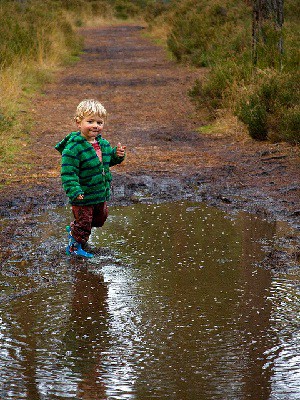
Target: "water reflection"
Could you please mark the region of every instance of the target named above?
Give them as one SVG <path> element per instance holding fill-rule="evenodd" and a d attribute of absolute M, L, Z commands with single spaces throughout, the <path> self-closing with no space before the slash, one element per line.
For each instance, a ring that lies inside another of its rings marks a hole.
<path fill-rule="evenodd" d="M 107 287 L 104 283 L 103 278 L 91 273 L 86 270 L 79 270 L 76 274 L 71 305 L 70 319 L 67 323 L 68 329 L 64 338 L 66 354 L 68 363 L 67 364 L 74 376 L 77 376 L 78 382 L 76 397 L 86 399 L 93 398 L 102 400 L 105 396 L 106 389 L 102 377 L 103 372 L 101 369 L 101 355 L 108 343 L 107 320 Z"/>
<path fill-rule="evenodd" d="M 55 365 L 55 358 L 59 351 L 58 346 L 64 327 L 64 308 L 68 301 L 68 296 L 61 293 L 57 296 L 54 290 L 50 290 L 44 293 L 37 293 L 27 296 L 23 296 L 18 300 L 13 301 L 7 306 L 3 305 L 1 309 L 2 322 L 1 327 L 1 351 L 0 355 L 1 365 L 1 396 L 5 399 L 30 399 L 37 400 L 41 398 L 41 393 L 40 386 L 47 386 L 51 385 L 51 379 L 55 380 L 56 370 L 48 367 Z"/>
<path fill-rule="evenodd" d="M 8 303 L 0 303 L 2 323 L 0 330 L 0 398 L 33 400 L 58 398 L 91 399 L 176 399 L 207 400 L 211 399 L 296 400 L 300 389 L 299 330 L 299 288 L 286 276 L 276 277 L 253 263 L 262 259 L 261 242 L 272 241 L 273 236 L 283 227 L 241 213 L 233 220 L 222 212 L 201 204 L 173 203 L 157 205 L 136 205 L 131 207 L 111 209 L 111 216 L 103 231 L 93 231 L 92 243 L 95 247 L 104 246 L 111 250 L 89 262 L 69 262 L 58 249 L 55 271 L 40 261 L 39 272 L 41 276 L 55 276 L 55 284 L 37 288 L 35 293 L 21 295 Z M 2 269 L 3 292 L 9 278 L 9 293 L 16 282 L 27 289 L 30 275 L 14 277 L 9 276 L 12 260 Z M 51 230 L 53 237 L 60 243 L 67 210 L 61 209 L 54 215 L 58 225 Z M 23 272 L 37 265 L 37 257 L 21 268 Z M 39 221 L 42 227 L 49 226 L 49 215 Z"/>

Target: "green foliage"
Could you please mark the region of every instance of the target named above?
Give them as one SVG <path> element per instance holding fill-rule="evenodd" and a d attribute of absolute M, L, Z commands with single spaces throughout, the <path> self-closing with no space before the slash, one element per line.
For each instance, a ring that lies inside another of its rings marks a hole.
<path fill-rule="evenodd" d="M 139 14 L 140 10 L 140 8 L 135 4 L 131 1 L 125 0 L 117 0 L 114 6 L 114 10 L 115 10 L 114 14 L 117 18 L 126 20 L 127 19 L 131 17 L 134 17 Z"/>
<path fill-rule="evenodd" d="M 53 69 L 75 57 L 82 48 L 80 39 L 74 28 L 74 19 L 80 17 L 80 5 L 85 12 L 87 5 L 85 1 L 74 0 L 22 0 L 1 0 L 0 5 L 0 88 L 0 137 L 2 145 L 0 152 L 0 169 L 8 162 L 19 162 L 13 158 L 18 149 L 29 141 L 30 137 L 26 132 L 30 124 L 30 116 L 26 111 L 29 107 L 30 96 L 50 79 Z M 74 11 L 73 15 L 67 9 Z M 89 2 L 90 7 L 94 2 Z"/>
<path fill-rule="evenodd" d="M 219 108 L 230 109 L 248 128 L 250 136 L 258 140 L 286 140 L 292 143 L 300 143 L 299 114 L 299 75 L 298 71 L 300 64 L 298 43 L 300 38 L 299 25 L 299 0 L 289 0 L 285 6 L 285 20 L 282 33 L 272 21 L 266 21 L 261 28 L 262 39 L 257 46 L 257 69 L 252 67 L 252 12 L 251 3 L 243 0 L 204 0 L 200 2 L 196 0 L 173 0 L 165 12 L 169 16 L 164 19 L 169 25 L 168 47 L 177 61 L 191 64 L 197 67 L 210 67 L 206 79 L 197 80 L 189 92 L 191 99 L 198 109 L 205 109 L 208 121 L 215 117 Z M 280 35 L 283 35 L 283 55 L 279 51 Z"/>
<path fill-rule="evenodd" d="M 262 140 L 268 139 L 275 140 L 287 140 L 292 143 L 300 143 L 300 115 L 299 111 L 300 107 L 300 73 L 293 74 L 289 73 L 283 73 L 273 70 L 260 71 L 254 77 L 251 84 L 244 88 L 241 88 L 239 97 L 235 104 L 235 113 L 247 126 L 251 137 L 255 139 Z"/>
<path fill-rule="evenodd" d="M 140 14 L 152 0 L 32 0 L 0 0 L 0 93 L 0 137 L 2 145 L 0 152 L 0 168 L 9 160 L 13 162 L 19 162 L 13 157 L 19 146 L 25 146 L 31 136 L 23 133 L 29 128 L 30 114 L 26 112 L 29 107 L 30 98 L 44 83 L 50 79 L 54 70 L 61 65 L 77 58 L 82 48 L 82 40 L 78 34 L 76 28 L 82 26 L 87 22 L 116 17 L 126 19 Z"/>
<path fill-rule="evenodd" d="M 147 6 L 150 1 L 144 0 L 137 0 L 133 1 L 127 0 L 46 0 L 42 1 L 36 0 L 26 0 L 22 1 L 14 0 L 1 0 L 0 9 L 0 35 L 1 39 L 0 44 L 0 68 L 6 68 L 21 59 L 34 60 L 48 58 L 57 53 L 56 38 L 63 38 L 65 45 L 66 51 L 72 54 L 78 53 L 81 45 L 79 38 L 74 29 L 74 26 L 82 26 L 84 22 L 84 17 L 106 17 L 114 14 L 116 18 L 126 19 L 136 16 Z M 71 22 L 73 19 L 73 27 Z"/>
<path fill-rule="evenodd" d="M 33 0 L 22 3 L 14 1 L 3 5 L 0 9 L 0 17 L 1 21 L 0 28 L 0 34 L 1 38 L 0 45 L 0 67 L 5 68 L 20 60 L 40 60 L 51 56 L 57 49 L 55 42 L 55 38 L 59 36 L 64 38 L 66 48 L 71 52 L 77 52 L 79 49 L 79 43 L 78 38 L 69 22 L 64 17 L 61 11 L 58 7 L 58 2 L 47 0 L 42 3 Z"/>
<path fill-rule="evenodd" d="M 215 111 L 223 107 L 227 108 L 231 106 L 232 97 L 235 97 L 236 82 L 242 83 L 243 82 L 248 81 L 251 74 L 251 70 L 247 64 L 247 57 L 244 58 L 227 60 L 213 67 L 207 77 L 201 80 L 196 80 L 196 81 L 188 94 L 195 105 L 197 109 L 206 108 L 208 112 L 208 120 L 216 116 Z"/>
<path fill-rule="evenodd" d="M 157 18 L 163 14 L 168 10 L 168 4 L 162 0 L 159 0 L 155 1 L 148 1 L 146 6 L 145 8 L 144 17 L 146 21 L 150 24 L 152 24 L 156 19 Z"/>
<path fill-rule="evenodd" d="M 3 111 L 0 110 L 0 131 L 3 131 L 8 129 L 12 127 L 13 123 L 13 122 L 12 118 L 8 118 L 3 112 Z"/>
<path fill-rule="evenodd" d="M 230 0 L 223 2 L 204 0 L 200 2 L 196 0 L 189 0 L 178 3 L 171 20 L 172 22 L 172 29 L 168 39 L 168 46 L 178 61 L 189 62 L 197 66 L 208 66 L 215 65 L 222 58 L 232 57 L 239 52 L 246 48 L 251 41 L 247 34 L 250 28 L 249 21 L 245 18 L 246 12 L 250 10 L 244 3 L 244 7 L 236 7 L 234 0 Z M 232 36 L 232 40 L 228 41 L 228 36 Z M 241 27 L 239 22 L 245 20 Z"/>
<path fill-rule="evenodd" d="M 300 106 L 296 105 L 295 107 L 288 109 L 284 115 L 283 114 L 282 119 L 280 122 L 280 128 L 281 136 L 282 140 L 286 140 L 291 143 L 296 144 L 300 144 L 299 131 L 300 133 Z"/>
<path fill-rule="evenodd" d="M 261 100 L 258 94 L 253 94 L 244 99 L 241 101 L 239 107 L 236 112 L 237 115 L 240 119 L 243 122 L 247 125 L 250 136 L 254 139 L 259 140 L 266 140 L 268 132 L 267 125 L 267 113 L 266 106 Z"/>

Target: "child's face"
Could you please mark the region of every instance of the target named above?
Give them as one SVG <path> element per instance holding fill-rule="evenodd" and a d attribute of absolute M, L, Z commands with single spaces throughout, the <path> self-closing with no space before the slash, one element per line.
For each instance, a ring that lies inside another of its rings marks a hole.
<path fill-rule="evenodd" d="M 103 128 L 104 124 L 104 119 L 100 117 L 95 115 L 91 115 L 84 118 L 80 121 L 76 123 L 81 133 L 81 135 L 85 137 L 89 142 L 93 142 L 95 139 L 101 132 Z"/>

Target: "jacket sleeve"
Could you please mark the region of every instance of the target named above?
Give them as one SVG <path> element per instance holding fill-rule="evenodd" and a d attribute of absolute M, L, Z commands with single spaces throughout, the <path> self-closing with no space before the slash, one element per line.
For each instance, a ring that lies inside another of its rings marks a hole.
<path fill-rule="evenodd" d="M 64 150 L 62 153 L 62 157 L 61 174 L 62 184 L 67 196 L 68 196 L 71 201 L 76 200 L 77 196 L 84 193 L 79 183 L 79 161 L 78 157 L 68 150 Z"/>
<path fill-rule="evenodd" d="M 125 155 L 122 157 L 117 156 L 116 153 L 117 147 L 115 147 L 111 149 L 111 154 L 110 167 L 121 163 L 125 158 Z"/>

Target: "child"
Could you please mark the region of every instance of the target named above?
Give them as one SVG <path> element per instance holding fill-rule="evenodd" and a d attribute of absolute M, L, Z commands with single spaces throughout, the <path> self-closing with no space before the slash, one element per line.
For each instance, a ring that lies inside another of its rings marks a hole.
<path fill-rule="evenodd" d="M 86 257 L 93 257 L 93 254 L 87 252 L 81 247 L 88 242 L 92 227 L 102 227 L 107 218 L 108 214 L 107 201 L 110 196 L 110 183 L 112 179 L 109 167 L 113 166 L 120 163 L 124 160 L 126 147 L 118 143 L 117 147 L 112 148 L 107 140 L 103 139 L 101 135 L 105 121 L 107 117 L 107 113 L 102 104 L 95 100 L 83 100 L 77 107 L 75 118 L 78 128 L 78 132 L 72 132 L 54 147 L 62 154 L 61 174 L 62 184 L 72 206 L 72 211 L 75 219 L 67 229 L 69 233 L 69 242 L 66 250 L 67 254 L 74 254 Z"/>

